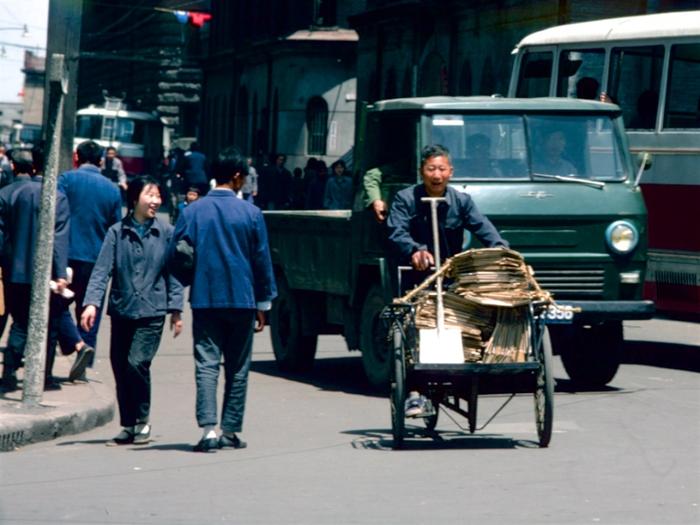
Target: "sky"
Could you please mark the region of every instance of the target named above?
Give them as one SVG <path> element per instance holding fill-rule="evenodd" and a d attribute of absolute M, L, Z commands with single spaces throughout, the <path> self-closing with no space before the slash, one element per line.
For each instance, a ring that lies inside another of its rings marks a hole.
<path fill-rule="evenodd" d="M 23 64 L 24 50 L 13 45 L 28 46 L 34 48 L 39 47 L 38 51 L 34 49 L 35 53 L 45 57 L 49 0 L 0 0 L 0 102 L 21 102 L 20 93 L 22 89 L 24 77 L 22 72 Z M 23 36 L 22 27 L 26 24 L 29 31 L 28 36 Z"/>

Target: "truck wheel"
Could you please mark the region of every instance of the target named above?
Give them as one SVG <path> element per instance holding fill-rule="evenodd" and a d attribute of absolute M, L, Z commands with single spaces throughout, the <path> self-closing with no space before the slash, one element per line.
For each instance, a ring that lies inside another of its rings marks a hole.
<path fill-rule="evenodd" d="M 624 340 L 621 321 L 611 321 L 588 327 L 577 326 L 570 331 L 571 337 L 558 337 L 554 340 L 559 344 L 561 357 L 565 370 L 573 382 L 586 387 L 597 387 L 604 386 L 614 378 L 620 365 Z"/>
<path fill-rule="evenodd" d="M 278 366 L 285 371 L 302 371 L 310 368 L 313 362 L 317 345 L 317 335 L 302 335 L 301 308 L 295 292 L 290 289 L 284 277 L 279 277 L 277 281 L 278 289 L 278 296 L 273 302 L 270 314 L 270 330 L 273 349 Z"/>
<path fill-rule="evenodd" d="M 370 289 L 364 301 L 361 316 L 361 328 L 360 339 L 363 365 L 366 376 L 371 384 L 378 387 L 385 387 L 389 385 L 392 360 L 390 344 L 388 344 L 386 328 L 379 315 L 386 304 L 380 286 L 374 285 Z"/>

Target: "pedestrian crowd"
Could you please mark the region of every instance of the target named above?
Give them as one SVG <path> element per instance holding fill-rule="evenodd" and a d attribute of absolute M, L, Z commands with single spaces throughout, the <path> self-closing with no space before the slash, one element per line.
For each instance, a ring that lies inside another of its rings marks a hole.
<path fill-rule="evenodd" d="M 248 174 L 245 182 L 238 196 L 264 210 L 336 210 L 352 208 L 354 193 L 353 180 L 345 162 L 341 159 L 334 162 L 329 169 L 325 161 L 311 157 L 304 168 L 297 167 L 291 172 L 286 168 L 287 157 L 283 154 L 276 154 L 256 168 L 252 158 L 247 158 Z M 211 186 L 214 177 L 209 174 L 210 170 L 206 157 L 200 152 L 197 142 L 191 144 L 187 152 L 177 148 L 173 149 L 168 158 L 168 173 L 174 193 L 181 196 L 175 207 L 181 210 L 186 200 L 184 196 L 195 190 L 199 196 L 204 196 Z"/>
<path fill-rule="evenodd" d="M 121 430 L 107 445 L 142 444 L 151 440 L 150 408 L 151 388 L 150 367 L 158 349 L 167 315 L 175 337 L 182 333 L 183 288 L 189 285 L 196 381 L 196 418 L 203 435 L 193 450 L 204 453 L 221 448 L 242 448 L 247 445 L 237 435 L 242 428 L 254 332 L 262 330 L 276 292 L 265 225 L 260 209 L 251 203 L 257 192 L 256 181 L 250 182 L 251 161 L 230 147 L 220 152 L 210 167 L 195 143 L 179 160 L 188 191 L 174 227 L 156 216 L 163 201 L 160 181 L 146 176 L 128 181 L 114 149 L 104 152 L 94 141 L 81 142 L 76 151 L 78 167 L 58 177 L 47 346 L 44 389 L 61 389 L 52 373 L 55 351 L 76 355 L 68 380 L 87 381 L 87 370 L 93 366 L 100 321 L 108 289 L 107 310 L 111 322 L 110 361 L 115 379 Z M 0 304 L 0 337 L 9 316 L 13 319 L 4 353 L 1 392 L 9 392 L 18 389 L 17 369 L 21 368 L 27 336 L 34 256 L 41 202 L 43 159 L 38 151 L 16 150 L 6 155 L 3 149 L 0 162 L 3 178 L 0 191 L 0 265 L 4 290 Z M 225 384 L 218 435 L 217 431 L 217 383 L 222 359 Z M 3 159 L 7 160 L 12 174 L 6 175 Z M 122 217 L 122 197 L 128 212 Z M 210 189 L 208 170 L 215 181 Z"/>

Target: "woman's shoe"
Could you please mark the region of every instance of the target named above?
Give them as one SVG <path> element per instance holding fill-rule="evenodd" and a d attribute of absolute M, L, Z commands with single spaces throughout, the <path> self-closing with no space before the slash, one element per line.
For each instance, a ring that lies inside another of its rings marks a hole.
<path fill-rule="evenodd" d="M 108 446 L 117 446 L 131 444 L 134 442 L 134 436 L 133 430 L 127 428 L 123 428 L 121 432 L 116 436 L 110 440 L 105 444 Z"/>
<path fill-rule="evenodd" d="M 151 439 L 151 427 L 149 424 L 145 424 L 141 430 L 137 432 L 133 435 L 133 444 L 137 445 L 150 443 Z"/>

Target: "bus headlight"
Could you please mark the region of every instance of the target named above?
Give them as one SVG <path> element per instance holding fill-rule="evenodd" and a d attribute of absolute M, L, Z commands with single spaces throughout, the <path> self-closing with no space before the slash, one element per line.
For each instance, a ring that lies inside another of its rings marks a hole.
<path fill-rule="evenodd" d="M 621 220 L 610 224 L 606 230 L 606 241 L 611 250 L 617 254 L 629 254 L 636 248 L 639 238 L 638 232 L 635 226 L 629 221 Z"/>

